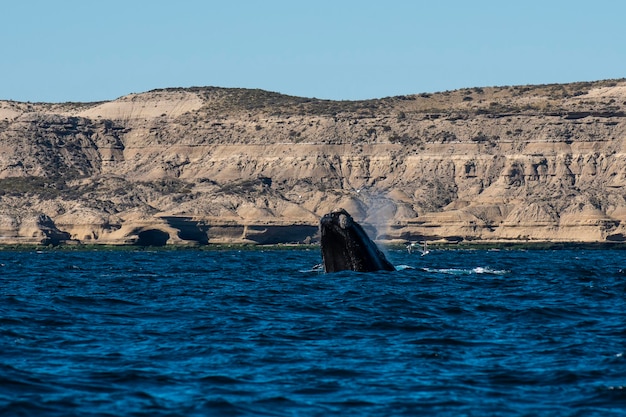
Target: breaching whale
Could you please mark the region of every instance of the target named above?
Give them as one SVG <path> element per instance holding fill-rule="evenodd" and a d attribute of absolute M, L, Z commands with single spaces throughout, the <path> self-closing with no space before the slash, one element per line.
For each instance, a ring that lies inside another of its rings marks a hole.
<path fill-rule="evenodd" d="M 394 267 L 368 236 L 364 230 L 345 209 L 338 209 L 323 216 L 320 221 L 321 248 L 324 268 L 325 272 L 336 272 L 346 270 L 361 272 L 368 272 L 381 270 L 394 271 Z"/>

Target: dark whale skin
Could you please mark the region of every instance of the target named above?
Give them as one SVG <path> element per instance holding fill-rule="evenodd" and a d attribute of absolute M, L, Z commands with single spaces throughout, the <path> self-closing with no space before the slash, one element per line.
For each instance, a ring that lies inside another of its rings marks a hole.
<path fill-rule="evenodd" d="M 360 225 L 354 221 L 351 215 L 344 209 L 338 209 L 323 216 L 320 221 L 321 250 L 322 254 L 324 269 L 327 273 L 349 270 L 359 272 L 370 272 L 382 270 L 389 271 L 395 271 L 395 267 L 390 263 Z"/>

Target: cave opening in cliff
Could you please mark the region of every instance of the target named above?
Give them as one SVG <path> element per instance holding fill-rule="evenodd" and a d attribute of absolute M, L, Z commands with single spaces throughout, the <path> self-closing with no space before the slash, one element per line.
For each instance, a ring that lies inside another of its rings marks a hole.
<path fill-rule="evenodd" d="M 140 246 L 166 246 L 167 241 L 170 237 L 169 234 L 161 230 L 155 229 L 148 229 L 138 233 L 138 239 L 135 243 L 135 245 Z"/>

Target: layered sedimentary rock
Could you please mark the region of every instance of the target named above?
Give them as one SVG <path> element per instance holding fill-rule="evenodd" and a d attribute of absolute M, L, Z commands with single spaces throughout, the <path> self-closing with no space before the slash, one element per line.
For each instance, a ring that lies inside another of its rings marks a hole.
<path fill-rule="evenodd" d="M 626 240 L 626 161 L 623 154 L 626 137 L 626 80 L 558 85 L 480 88 L 353 102 L 341 102 L 293 97 L 257 90 L 210 88 L 170 89 L 134 94 L 109 102 L 56 104 L 0 102 L 0 243 L 57 243 L 65 241 L 110 244 L 179 244 L 315 242 L 319 217 L 341 206 L 383 240 L 563 241 L 614 242 Z"/>

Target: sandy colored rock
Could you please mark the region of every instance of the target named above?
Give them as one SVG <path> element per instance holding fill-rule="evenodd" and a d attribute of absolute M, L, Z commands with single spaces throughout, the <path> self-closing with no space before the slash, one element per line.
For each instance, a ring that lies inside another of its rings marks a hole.
<path fill-rule="evenodd" d="M 74 241 L 108 244 L 177 244 L 315 242 L 319 216 L 342 206 L 383 240 L 560 241 L 611 242 L 626 241 L 626 80 L 611 80 L 575 84 L 479 88 L 352 102 L 339 102 L 287 96 L 260 90 L 205 88 L 155 90 L 100 103 L 20 103 L 0 100 L 0 243 L 40 243 L 52 235 L 54 242 Z"/>

